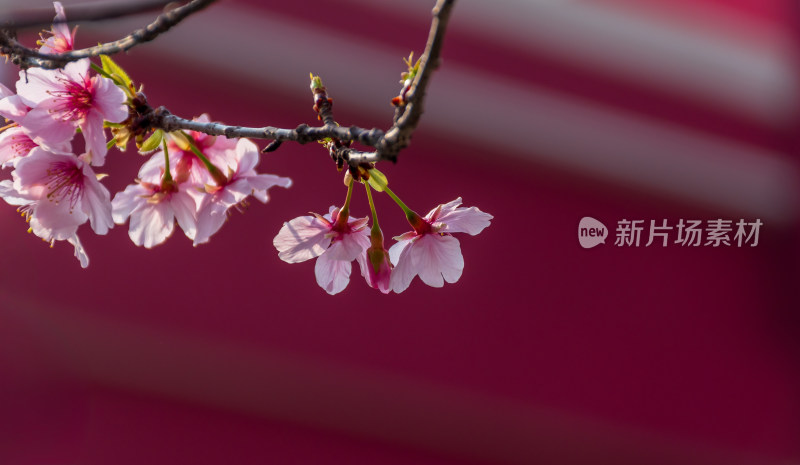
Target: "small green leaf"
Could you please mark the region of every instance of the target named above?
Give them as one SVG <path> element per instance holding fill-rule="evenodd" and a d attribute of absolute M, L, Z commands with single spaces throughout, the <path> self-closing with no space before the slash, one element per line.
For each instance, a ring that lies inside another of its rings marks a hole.
<path fill-rule="evenodd" d="M 161 144 L 164 134 L 162 130 L 158 129 L 159 130 L 154 131 L 152 135 L 146 140 L 142 143 L 138 150 L 141 152 L 148 152 L 157 149 Z"/>
<path fill-rule="evenodd" d="M 133 84 L 127 73 L 108 56 L 106 55 L 100 55 L 103 70 L 110 75 L 114 77 L 124 84 L 124 87 L 129 87 Z"/>
<path fill-rule="evenodd" d="M 168 137 L 178 146 L 181 151 L 187 151 L 192 150 L 192 145 L 188 139 L 187 135 L 181 131 L 175 131 L 168 134 Z"/>
<path fill-rule="evenodd" d="M 369 175 L 368 184 L 377 191 L 382 192 L 387 185 L 388 187 L 388 181 L 385 175 L 376 169 L 373 168 L 368 171 Z"/>
<path fill-rule="evenodd" d="M 316 89 L 322 88 L 324 87 L 322 83 L 321 78 L 320 76 L 316 76 L 312 73 L 309 73 L 311 81 L 310 87 L 313 93 Z"/>

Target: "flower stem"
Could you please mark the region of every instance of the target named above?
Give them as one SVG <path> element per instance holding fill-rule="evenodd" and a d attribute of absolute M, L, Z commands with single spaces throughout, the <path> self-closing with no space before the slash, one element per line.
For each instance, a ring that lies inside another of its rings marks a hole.
<path fill-rule="evenodd" d="M 407 220 L 414 230 L 421 234 L 429 230 L 430 226 L 422 217 L 408 207 L 389 189 L 387 185 L 382 185 L 383 190 L 403 209 Z"/>
<path fill-rule="evenodd" d="M 111 80 L 117 85 L 125 85 L 123 84 L 122 84 L 116 79 L 107 72 L 101 67 L 95 64 L 96 63 L 91 63 L 90 65 L 93 70 L 104 77 L 105 77 Z"/>
<path fill-rule="evenodd" d="M 375 207 L 373 201 L 370 188 L 369 183 L 364 183 L 366 191 L 371 212 L 373 225 L 372 226 L 372 234 L 375 234 L 376 232 L 380 233 L 379 223 Z"/>
<path fill-rule="evenodd" d="M 179 131 L 181 135 L 185 138 L 191 151 L 200 159 L 218 186 L 222 186 L 227 183 L 227 179 L 220 169 L 211 163 L 209 159 L 198 149 L 192 136 L 183 131 Z"/>
<path fill-rule="evenodd" d="M 167 142 L 166 138 L 162 138 L 162 142 L 165 160 L 165 171 L 163 180 L 162 184 L 171 184 L 173 181 L 170 170 L 170 164 L 168 148 Z"/>
<path fill-rule="evenodd" d="M 395 202 L 407 215 L 411 210 L 387 187 L 389 186 L 384 186 L 384 190 Z"/>
<path fill-rule="evenodd" d="M 338 215 L 335 221 L 334 228 L 338 227 L 341 228 L 345 227 L 347 225 L 349 218 L 349 208 L 352 196 L 353 186 L 354 182 L 351 177 L 348 185 L 348 189 L 345 202 L 341 209 L 339 210 Z"/>

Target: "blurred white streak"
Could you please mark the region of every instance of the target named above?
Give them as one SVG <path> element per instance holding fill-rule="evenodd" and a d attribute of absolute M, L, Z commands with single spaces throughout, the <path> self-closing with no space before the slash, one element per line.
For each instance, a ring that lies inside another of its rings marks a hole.
<path fill-rule="evenodd" d="M 727 214 L 739 214 L 778 223 L 789 223 L 797 214 L 797 200 L 800 196 L 800 175 L 794 165 L 780 154 L 745 145 L 614 109 L 512 83 L 472 70 L 443 67 L 430 88 L 428 108 L 423 124 L 446 130 L 456 137 L 504 148 L 509 155 L 531 159 L 597 176 L 647 192 L 670 197 Z M 470 106 L 478 111 L 458 107 L 459 96 L 470 95 Z M 479 122 L 481 131 L 464 130 Z M 510 133 L 517 137 L 502 137 Z"/>
<path fill-rule="evenodd" d="M 795 219 L 800 179 L 793 165 L 779 154 L 747 146 L 610 108 L 523 85 L 483 71 L 448 63 L 434 76 L 422 125 L 425 130 L 444 132 L 453 138 L 474 142 L 482 147 L 500 147 L 511 158 L 494 161 L 502 164 L 517 159 L 541 161 L 708 208 L 721 214 L 735 214 L 779 224 Z M 300 101 L 308 100 L 306 81 L 309 70 L 321 74 L 337 103 L 386 117 L 387 127 L 391 110 L 387 102 L 397 91 L 398 53 L 365 43 L 360 36 L 328 35 L 286 18 L 265 15 L 260 11 L 239 7 L 235 10 L 218 8 L 211 14 L 202 14 L 159 39 L 159 43 L 147 51 L 165 54 L 172 60 L 189 60 L 199 65 L 222 67 L 218 57 L 226 57 L 235 69 L 230 78 L 244 80 L 254 86 L 253 93 L 263 88 L 295 95 Z M 207 34 L 207 30 L 221 30 L 219 34 Z M 474 129 L 477 122 L 482 130 Z"/>
<path fill-rule="evenodd" d="M 677 94 L 773 127 L 781 127 L 797 113 L 798 67 L 794 57 L 794 42 L 788 31 L 754 26 L 719 7 L 712 8 L 699 1 L 685 15 L 703 17 L 704 21 L 688 18 L 682 21 L 673 16 L 660 17 L 640 4 L 639 9 L 625 8 L 596 1 L 534 0 L 503 0 L 490 2 L 473 0 L 459 2 L 454 11 L 452 27 L 467 30 L 472 36 L 492 38 L 507 43 L 509 47 L 535 53 L 542 53 L 601 74 L 609 74 L 625 82 L 649 85 L 673 95 Z M 365 7 L 380 10 L 387 16 L 406 15 L 418 21 L 429 21 L 432 2 L 428 0 L 408 0 L 401 9 L 393 0 L 347 0 Z"/>

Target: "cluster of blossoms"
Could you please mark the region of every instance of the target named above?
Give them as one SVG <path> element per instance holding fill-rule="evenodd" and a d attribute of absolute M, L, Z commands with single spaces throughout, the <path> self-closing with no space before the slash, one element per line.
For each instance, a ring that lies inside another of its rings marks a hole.
<path fill-rule="evenodd" d="M 71 243 L 82 266 L 88 266 L 88 257 L 78 237 L 78 227 L 88 222 L 95 233 L 104 235 L 116 224 L 129 223 L 129 236 L 136 245 L 150 248 L 162 243 L 174 233 L 175 222 L 195 245 L 207 242 L 224 224 L 230 210 L 245 207 L 250 195 L 266 204 L 271 186 L 290 187 L 291 179 L 255 171 L 261 155 L 256 145 L 247 139 L 229 139 L 192 131 L 167 133 L 141 124 L 142 107 L 148 108 L 141 90 L 137 91 L 128 75 L 107 56 L 101 56 L 101 67 L 85 58 L 54 70 L 39 69 L 21 70 L 15 93 L 0 84 L 0 113 L 8 123 L 0 130 L 0 168 L 10 169 L 10 179 L 0 180 L 0 198 L 17 207 L 30 225 L 29 231 L 52 245 L 58 240 Z M 342 208 L 331 207 L 327 215 L 301 216 L 285 223 L 273 241 L 282 261 L 297 263 L 316 258 L 315 271 L 318 284 L 331 295 L 341 292 L 349 282 L 353 261 L 358 262 L 363 277 L 371 287 L 385 293 L 405 291 L 417 275 L 424 283 L 437 288 L 460 279 L 464 263 L 456 233 L 478 234 L 489 225 L 492 216 L 474 207 L 461 207 L 461 198 L 438 206 L 423 217 L 411 210 L 388 188 L 387 178 L 369 163 L 350 168 L 346 176 L 347 196 Z M 152 154 L 139 170 L 136 180 L 112 198 L 94 170 L 105 165 L 107 153 L 114 146 L 124 151 L 133 138 L 140 152 Z M 397 242 L 387 251 L 370 190 L 387 193 L 403 210 L 412 230 L 394 238 Z M 56 23 L 39 43 L 41 53 L 61 53 L 73 50 L 74 34 L 66 27 L 63 7 L 56 1 Z M 372 226 L 368 228 L 369 218 L 350 217 L 350 203 L 355 183 L 364 184 L 372 215 Z M 317 115 L 330 111 L 331 104 L 319 77 L 311 75 Z M 403 74 L 403 92 L 391 103 L 402 107 L 420 65 L 409 57 L 406 61 L 409 71 Z M 77 154 L 72 147 L 77 132 L 82 136 L 84 149 Z M 323 143 L 342 146 L 340 141 L 331 139 Z M 106 127 L 110 129 L 114 139 L 107 142 Z M 206 114 L 195 121 L 211 122 Z M 325 124 L 335 124 L 328 112 Z"/>
<path fill-rule="evenodd" d="M 222 226 L 230 209 L 244 205 L 250 195 L 263 202 L 268 201 L 267 190 L 273 186 L 290 187 L 291 179 L 255 172 L 260 152 L 250 140 L 227 140 L 195 133 L 155 133 L 139 148 L 148 152 L 162 146 L 141 168 L 135 182 L 113 198 L 94 170 L 104 165 L 110 145 L 106 139 L 105 127 L 117 129 L 116 144 L 123 149 L 129 139 L 124 129 L 137 96 L 128 76 L 108 58 L 104 56 L 102 68 L 85 59 L 67 64 L 63 69 L 49 70 L 37 68 L 21 72 L 14 92 L 0 84 L 0 113 L 7 121 L 0 134 L 0 167 L 11 170 L 11 179 L 0 180 L 0 197 L 20 211 L 30 225 L 29 231 L 52 245 L 56 241 L 67 241 L 74 246 L 76 256 L 83 267 L 88 266 L 88 257 L 78 237 L 78 228 L 88 221 L 96 234 L 104 235 L 115 223 L 123 224 L 130 218 L 129 235 L 134 243 L 150 248 L 161 243 L 172 234 L 175 221 L 195 245 L 206 242 Z M 75 34 L 66 27 L 63 7 L 56 1 L 57 20 L 50 33 L 40 43 L 40 52 L 57 53 L 72 50 Z M 78 154 L 73 151 L 73 140 L 78 131 L 82 134 L 84 150 Z M 209 121 L 205 115 L 199 119 Z"/>
<path fill-rule="evenodd" d="M 455 283 L 461 277 L 464 265 L 459 242 L 452 233 L 478 234 L 489 225 L 493 217 L 475 207 L 461 208 L 462 198 L 438 206 L 422 217 L 407 207 L 388 187 L 385 176 L 376 169 L 370 169 L 365 174 L 364 182 L 374 224 L 367 230 L 368 217 L 354 218 L 349 216 L 349 208 L 354 181 L 351 176 L 347 176 L 348 191 L 344 206 L 340 209 L 332 205 L 327 215 L 302 216 L 285 223 L 273 241 L 281 259 L 289 263 L 296 263 L 316 258 L 315 273 L 318 284 L 330 294 L 340 293 L 349 283 L 352 261 L 357 261 L 362 275 L 370 286 L 386 294 L 392 291 L 399 293 L 407 289 L 417 274 L 426 285 L 442 288 L 444 281 Z M 412 230 L 394 238 L 397 242 L 387 252 L 370 191 L 370 184 L 377 190 L 386 192 L 403 210 Z"/>

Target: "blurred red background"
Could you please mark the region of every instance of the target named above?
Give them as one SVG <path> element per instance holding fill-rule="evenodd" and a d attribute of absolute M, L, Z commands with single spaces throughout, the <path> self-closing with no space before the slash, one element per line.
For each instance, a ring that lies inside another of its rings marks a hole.
<path fill-rule="evenodd" d="M 346 291 L 331 297 L 314 283 L 313 262 L 291 265 L 280 262 L 271 241 L 284 221 L 344 201 L 342 177 L 319 146 L 288 144 L 262 158 L 259 171 L 293 177 L 290 190 L 272 189 L 268 205 L 254 203 L 244 215 L 235 214 L 209 244 L 194 248 L 180 233 L 152 251 L 134 247 L 121 225 L 104 237 L 81 233 L 92 264 L 82 271 L 66 243 L 51 248 L 31 235 L 13 207 L 0 208 L 0 464 L 287 463 L 781 463 L 800 459 L 800 340 L 798 252 L 798 8 L 791 0 L 616 1 L 578 2 L 508 0 L 490 3 L 458 2 L 419 130 L 397 164 L 380 166 L 403 201 L 421 213 L 457 197 L 494 215 L 493 224 L 477 237 L 459 236 L 466 265 L 460 282 L 434 290 L 416 280 L 404 294 L 385 296 L 368 288 L 356 271 Z M 388 128 L 405 56 L 423 51 L 432 1 L 260 2 L 220 1 L 156 40 L 118 58 L 153 103 L 187 118 L 205 113 L 228 124 L 289 127 L 315 122 L 307 80 L 309 71 L 323 76 L 341 125 Z M 763 221 L 757 247 L 643 247 L 614 246 L 614 230 L 619 220 L 708 220 Z M 84 46 L 114 38 L 148 22 L 153 14 L 78 28 L 77 44 Z M 112 194 L 131 182 L 144 158 L 112 151 L 105 169 Z M 583 250 L 575 238 L 579 220 L 594 216 L 613 230 L 605 245 Z M 386 237 L 409 230 L 401 211 L 384 195 L 375 200 Z M 367 216 L 367 200 L 357 191 L 352 207 L 354 216 Z M 6 64 L 3 83 L 13 87 L 17 71 Z"/>

